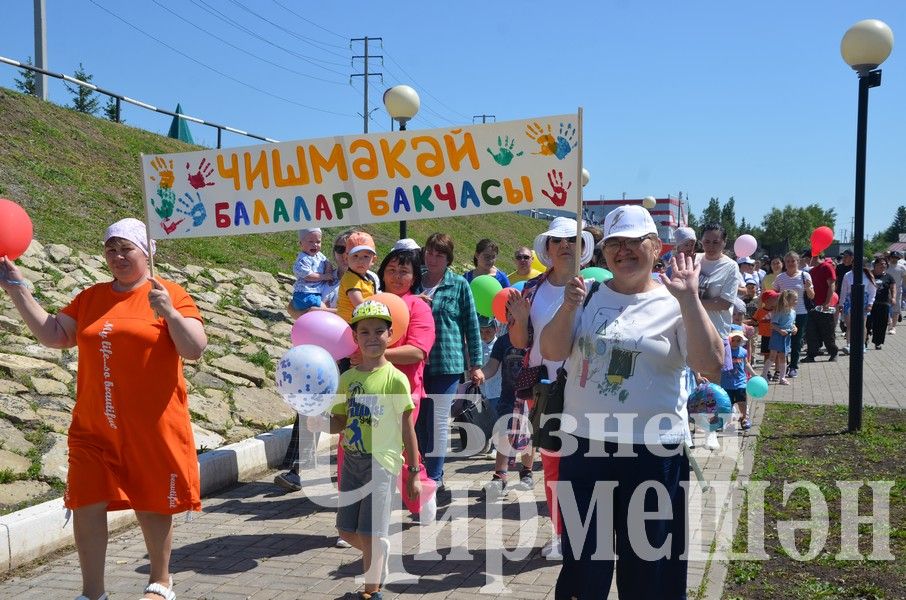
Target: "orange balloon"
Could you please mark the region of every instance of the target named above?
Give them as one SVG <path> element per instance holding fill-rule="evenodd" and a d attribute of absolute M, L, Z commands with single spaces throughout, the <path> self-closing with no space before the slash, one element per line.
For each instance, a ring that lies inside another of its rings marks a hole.
<path fill-rule="evenodd" d="M 392 331 L 390 340 L 388 345 L 392 345 L 398 341 L 406 332 L 408 328 L 410 319 L 410 314 L 408 308 L 403 300 L 398 296 L 394 294 L 386 292 L 382 292 L 369 297 L 368 300 L 378 301 L 387 306 L 391 314 L 392 320 Z"/>
<path fill-rule="evenodd" d="M 510 287 L 511 288 L 505 288 L 496 294 L 492 302 L 492 310 L 495 318 L 501 323 L 508 323 L 506 305 L 512 292 L 519 293 L 514 288 Z"/>

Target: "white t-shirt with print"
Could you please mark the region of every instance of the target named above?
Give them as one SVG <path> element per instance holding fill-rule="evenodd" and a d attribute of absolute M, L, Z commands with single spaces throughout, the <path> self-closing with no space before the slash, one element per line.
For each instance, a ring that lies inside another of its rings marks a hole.
<path fill-rule="evenodd" d="M 704 253 L 699 253 L 695 261 L 701 265 L 699 280 L 699 297 L 703 300 L 719 298 L 730 302 L 731 306 L 723 310 L 707 310 L 708 315 L 721 337 L 725 337 L 730 333 L 732 322 L 733 302 L 738 296 L 738 288 L 744 284 L 742 276 L 735 261 L 725 255 L 716 260 L 706 259 Z"/>
<path fill-rule="evenodd" d="M 594 294 L 585 308 L 578 308 L 579 320 L 574 338 L 573 351 L 567 362 L 568 379 L 565 391 L 564 414 L 577 419 L 575 424 L 564 422 L 561 429 L 584 438 L 637 444 L 652 443 L 674 444 L 683 442 L 687 436 L 686 333 L 677 301 L 663 285 L 645 293 L 626 295 L 615 292 L 604 284 Z"/>

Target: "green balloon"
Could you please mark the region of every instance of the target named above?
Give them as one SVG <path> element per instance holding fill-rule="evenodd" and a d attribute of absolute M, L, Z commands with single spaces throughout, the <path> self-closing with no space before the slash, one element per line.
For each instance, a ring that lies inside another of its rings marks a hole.
<path fill-rule="evenodd" d="M 494 277 L 490 275 L 481 275 L 472 280 L 470 286 L 473 296 L 476 309 L 479 315 L 487 317 L 493 317 L 493 299 L 503 288 L 499 281 Z"/>
<path fill-rule="evenodd" d="M 592 279 L 599 282 L 605 282 L 613 278 L 613 274 L 609 270 L 598 267 L 587 267 L 579 273 L 586 279 Z"/>

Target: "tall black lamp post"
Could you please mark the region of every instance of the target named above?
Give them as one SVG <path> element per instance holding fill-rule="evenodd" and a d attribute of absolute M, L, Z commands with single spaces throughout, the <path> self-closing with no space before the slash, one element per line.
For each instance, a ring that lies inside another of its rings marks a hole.
<path fill-rule="evenodd" d="M 420 107 L 420 98 L 416 92 L 412 87 L 405 85 L 398 85 L 384 91 L 383 100 L 386 109 L 392 119 L 398 122 L 400 131 L 406 130 L 406 123 L 415 116 Z M 407 237 L 407 221 L 401 220 L 399 226 L 399 238 L 403 239 Z"/>
<path fill-rule="evenodd" d="M 881 85 L 881 72 L 878 68 L 891 53 L 893 46 L 893 32 L 884 22 L 873 18 L 856 23 L 845 34 L 841 43 L 841 53 L 845 61 L 857 72 L 859 80 L 855 188 L 854 226 L 853 239 L 854 251 L 850 340 L 850 351 L 848 430 L 853 433 L 862 427 L 864 334 L 865 329 L 863 268 L 864 264 L 864 226 L 867 120 L 869 89 Z"/>

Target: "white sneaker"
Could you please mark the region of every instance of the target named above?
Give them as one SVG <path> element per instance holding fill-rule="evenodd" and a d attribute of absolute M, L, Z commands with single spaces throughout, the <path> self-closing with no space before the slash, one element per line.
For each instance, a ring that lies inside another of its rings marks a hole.
<path fill-rule="evenodd" d="M 341 538 L 337 538 L 337 540 L 335 543 L 335 547 L 338 548 L 342 548 L 344 549 L 353 547 L 351 545 L 351 544 Z"/>
<path fill-rule="evenodd" d="M 541 550 L 541 556 L 550 560 L 562 560 L 562 553 L 561 540 L 560 536 L 555 536 L 543 546 Z"/>
<path fill-rule="evenodd" d="M 705 447 L 711 451 L 715 451 L 720 449 L 717 432 L 709 432 L 706 438 Z"/>
<path fill-rule="evenodd" d="M 419 514 L 419 523 L 424 526 L 429 525 L 435 522 L 437 513 L 437 506 L 436 495 L 432 495 L 430 499 L 423 504 Z"/>

